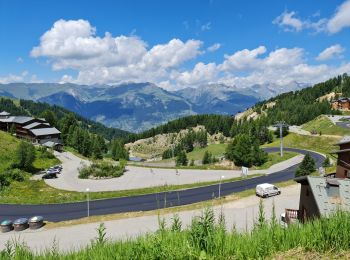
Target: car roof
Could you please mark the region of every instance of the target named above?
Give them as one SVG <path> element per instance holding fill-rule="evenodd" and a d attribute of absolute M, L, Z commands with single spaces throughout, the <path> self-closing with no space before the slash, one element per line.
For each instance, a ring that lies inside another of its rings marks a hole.
<path fill-rule="evenodd" d="M 264 183 L 262 184 L 257 185 L 257 187 L 266 188 L 272 187 L 275 185 L 267 183 Z"/>

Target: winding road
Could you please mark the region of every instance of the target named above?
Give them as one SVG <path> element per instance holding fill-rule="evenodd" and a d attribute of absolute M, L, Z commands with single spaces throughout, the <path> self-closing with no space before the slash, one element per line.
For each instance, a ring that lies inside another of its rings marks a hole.
<path fill-rule="evenodd" d="M 126 212 L 145 211 L 174 206 L 185 205 L 208 200 L 218 197 L 219 189 L 219 184 L 183 190 L 142 195 L 90 201 L 90 215 L 101 215 Z M 0 204 L 0 220 L 5 219 L 15 219 L 21 217 L 30 217 L 36 215 L 41 215 L 47 220 L 53 222 L 76 219 L 86 217 L 87 213 L 87 202 L 77 202 L 75 203 L 54 204 L 28 205 Z M 294 178 L 295 172 L 298 164 L 288 168 L 268 175 L 240 181 L 223 183 L 221 185 L 221 196 L 223 196 L 249 189 L 255 188 L 257 184 L 268 182 L 269 183 L 275 183 L 289 180 Z M 292 148 L 285 148 L 284 150 L 304 154 L 309 153 L 315 159 L 317 167 L 321 166 L 324 159 L 322 155 L 315 152 Z M 276 152 L 280 148 L 266 148 L 265 151 L 270 152 Z"/>

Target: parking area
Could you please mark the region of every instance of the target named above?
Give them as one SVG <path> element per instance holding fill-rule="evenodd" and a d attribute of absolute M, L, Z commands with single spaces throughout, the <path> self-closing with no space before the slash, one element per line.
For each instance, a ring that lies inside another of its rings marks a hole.
<path fill-rule="evenodd" d="M 77 191 L 84 192 L 88 187 L 91 192 L 124 190 L 144 188 L 167 185 L 178 185 L 203 182 L 218 181 L 223 178 L 228 179 L 240 177 L 242 172 L 238 170 L 210 170 L 188 169 L 168 169 L 127 166 L 126 171 L 121 177 L 110 179 L 102 179 L 98 180 L 88 179 L 78 179 L 78 169 L 84 164 L 89 164 L 89 161 L 80 158 L 69 152 L 64 152 L 55 154 L 62 163 L 63 168 L 61 173 L 57 179 L 46 179 L 45 182 L 49 185 L 55 188 L 72 191 Z M 268 174 L 285 169 L 302 161 L 304 155 L 299 155 L 290 159 L 274 165 L 266 170 L 255 170 L 249 171 L 249 174 Z"/>

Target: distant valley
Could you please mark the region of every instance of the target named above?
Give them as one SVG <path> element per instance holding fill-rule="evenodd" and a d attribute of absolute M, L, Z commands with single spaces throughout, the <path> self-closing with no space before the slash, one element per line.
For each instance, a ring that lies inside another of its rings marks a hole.
<path fill-rule="evenodd" d="M 274 96 L 284 91 L 290 91 L 303 88 L 307 85 L 295 83 L 283 88 L 272 85 L 255 85 L 249 88 L 241 89 L 221 84 L 209 84 L 195 88 L 187 88 L 177 91 L 167 91 L 151 83 L 130 83 L 110 86 L 106 85 L 91 85 L 93 86 L 70 84 L 44 83 L 13 83 L 11 84 L 0 84 L 0 95 L 12 98 L 28 99 L 58 105 L 75 112 L 85 117 L 112 127 L 134 132 L 140 132 L 177 118 L 189 115 L 202 114 L 214 114 L 233 115 L 250 107 L 257 102 Z"/>

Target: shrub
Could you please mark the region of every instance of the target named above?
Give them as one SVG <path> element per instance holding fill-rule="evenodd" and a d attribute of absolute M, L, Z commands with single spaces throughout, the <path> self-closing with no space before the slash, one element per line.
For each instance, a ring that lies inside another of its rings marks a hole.
<path fill-rule="evenodd" d="M 111 163 L 106 162 L 102 162 L 94 163 L 89 166 L 84 165 L 83 167 L 79 169 L 79 178 L 86 179 L 90 177 L 101 178 L 114 178 L 122 176 L 125 170 L 126 162 L 125 160 L 120 160 L 119 164 L 115 165 Z"/>
<path fill-rule="evenodd" d="M 307 153 L 304 158 L 297 170 L 295 175 L 297 176 L 295 177 L 305 176 L 309 175 L 316 170 L 315 162 L 313 158 Z"/>

